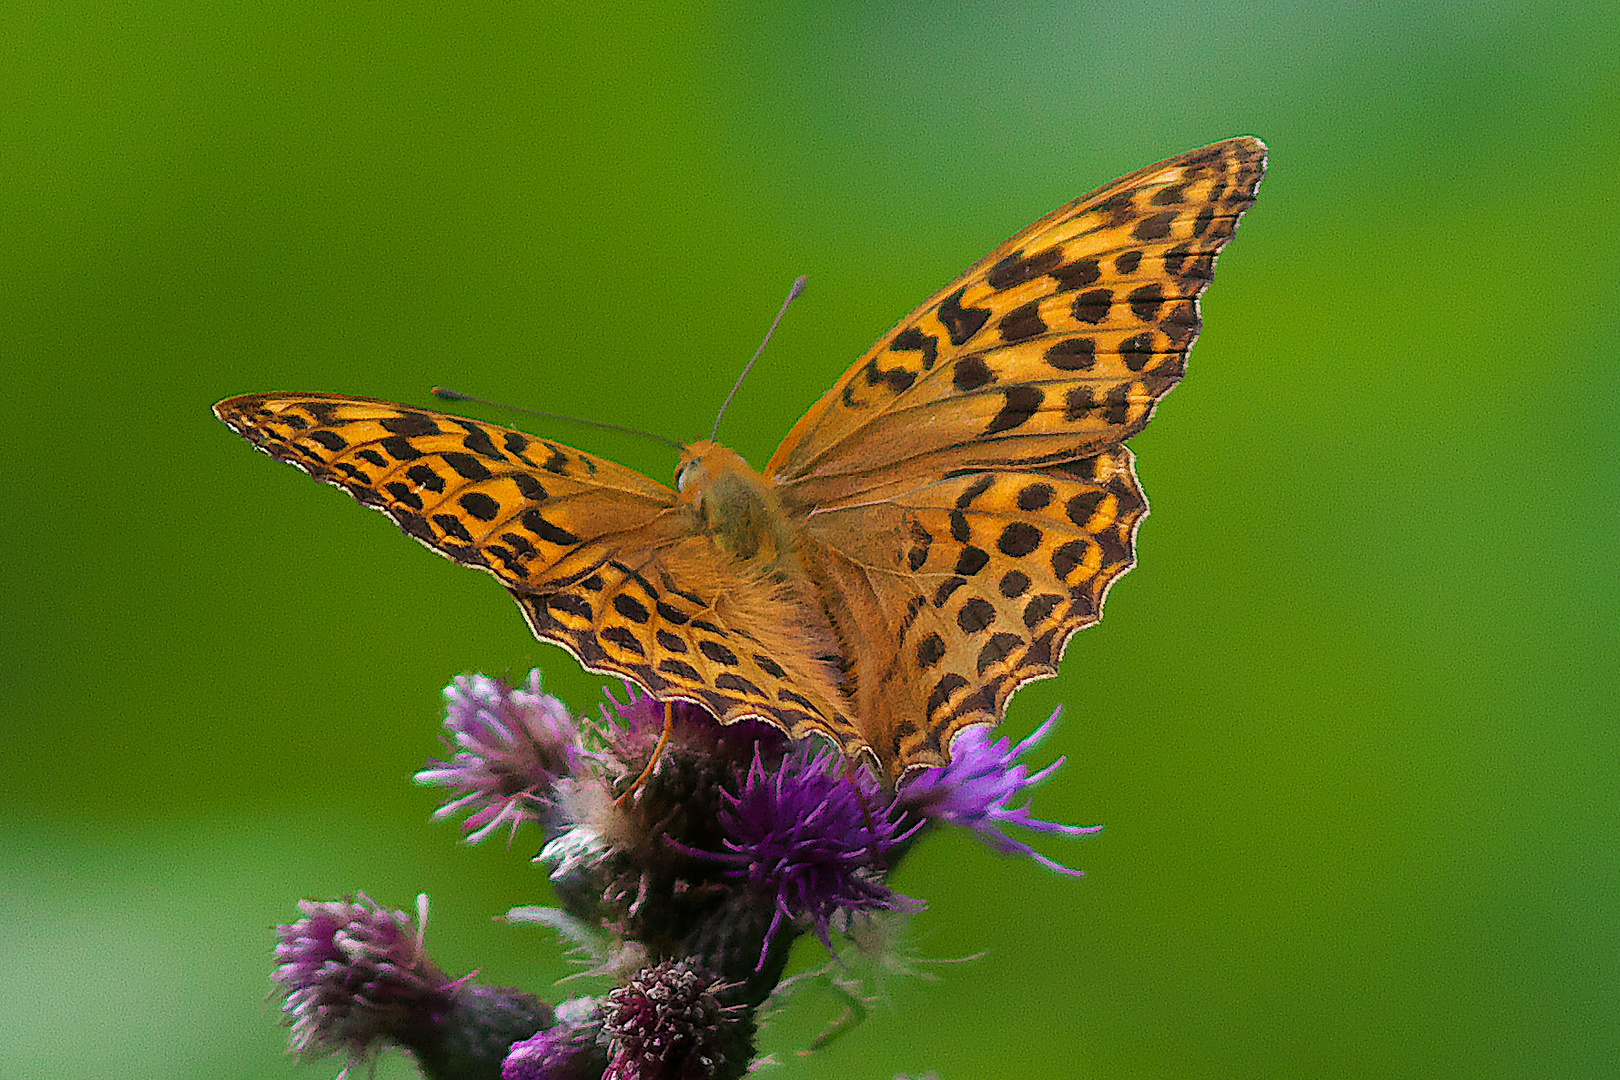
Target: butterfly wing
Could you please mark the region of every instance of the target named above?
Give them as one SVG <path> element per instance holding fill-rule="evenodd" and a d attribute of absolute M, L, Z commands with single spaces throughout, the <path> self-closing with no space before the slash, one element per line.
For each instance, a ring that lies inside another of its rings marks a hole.
<path fill-rule="evenodd" d="M 1096 622 L 1107 587 L 1134 563 L 1134 530 L 1147 511 L 1124 441 L 1147 424 L 1158 401 L 1178 383 L 1200 324 L 1198 300 L 1264 173 L 1266 147 L 1254 138 L 1237 138 L 1183 154 L 1126 176 L 1058 209 L 1006 242 L 907 317 L 860 359 L 790 432 L 764 472 L 778 484 L 786 513 L 802 523 L 807 563 L 855 667 L 851 677 L 865 736 L 895 775 L 910 765 L 942 763 L 952 735 L 967 723 L 997 723 L 1010 693 L 1029 680 L 1051 676 L 1070 635 Z"/>
<path fill-rule="evenodd" d="M 631 678 L 659 699 L 697 701 L 728 722 L 754 715 L 799 736 L 816 729 L 844 741 L 858 739 L 825 675 L 776 637 L 798 616 L 778 587 L 746 571 L 698 529 L 672 489 L 623 466 L 547 440 L 486 423 L 372 399 L 319 394 L 257 394 L 228 399 L 215 406 L 216 416 L 261 449 L 387 514 L 409 535 L 453 561 L 491 573 L 512 591 L 536 635 L 566 648 L 590 670 Z"/>
<path fill-rule="evenodd" d="M 976 465 L 1037 464 L 1075 459 L 1120 443 L 1145 426 L 1156 403 L 1179 381 L 1201 321 L 1197 301 L 1212 278 L 1216 258 L 1253 200 L 1265 166 L 1265 147 L 1258 139 L 1237 138 L 1183 154 L 1128 175 L 1056 210 L 1003 244 L 904 319 L 848 370 L 790 431 L 765 469 L 801 507 L 825 505 L 894 480 L 914 479 L 923 461 L 938 472 Z"/>

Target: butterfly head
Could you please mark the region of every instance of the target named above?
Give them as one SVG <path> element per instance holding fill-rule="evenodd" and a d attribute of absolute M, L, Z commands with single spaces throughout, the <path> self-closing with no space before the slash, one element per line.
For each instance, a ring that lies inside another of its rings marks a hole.
<path fill-rule="evenodd" d="M 726 551 L 744 562 L 760 561 L 771 567 L 793 549 L 773 486 L 734 451 L 710 440 L 700 440 L 685 447 L 675 476 L 680 504 L 695 517 L 697 528 L 713 537 Z"/>

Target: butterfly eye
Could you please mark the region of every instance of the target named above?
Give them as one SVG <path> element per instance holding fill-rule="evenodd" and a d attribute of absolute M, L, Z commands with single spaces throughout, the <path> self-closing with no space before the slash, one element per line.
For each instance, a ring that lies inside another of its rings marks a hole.
<path fill-rule="evenodd" d="M 690 477 L 695 462 L 689 461 L 681 466 L 677 472 L 676 477 L 676 487 L 678 492 L 684 492 Z"/>

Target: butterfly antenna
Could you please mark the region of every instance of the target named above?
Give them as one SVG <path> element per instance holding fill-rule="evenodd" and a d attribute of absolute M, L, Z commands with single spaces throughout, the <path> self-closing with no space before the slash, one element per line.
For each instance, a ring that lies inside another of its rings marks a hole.
<path fill-rule="evenodd" d="M 807 284 L 807 276 L 801 275 L 796 279 L 776 316 L 752 358 L 748 362 L 738 377 L 719 410 L 710 435 L 711 441 L 717 437 L 721 421 L 736 395 L 770 340 L 783 318 L 789 306 L 804 290 Z"/>
<path fill-rule="evenodd" d="M 675 440 L 653 433 L 622 425 L 542 411 L 495 401 L 466 394 L 441 386 L 433 386 L 430 391 L 434 396 L 444 400 L 467 402 L 524 413 L 545 419 L 569 422 L 637 436 L 657 441 L 673 448 L 679 453 L 683 448 L 682 444 Z"/>

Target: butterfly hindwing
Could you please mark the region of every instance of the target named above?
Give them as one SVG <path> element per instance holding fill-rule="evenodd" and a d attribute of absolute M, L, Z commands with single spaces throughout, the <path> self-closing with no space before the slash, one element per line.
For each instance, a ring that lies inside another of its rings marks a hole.
<path fill-rule="evenodd" d="M 838 586 L 829 606 L 840 628 L 856 639 L 852 677 L 863 733 L 893 775 L 909 766 L 945 764 L 952 735 L 968 724 L 996 724 L 1014 690 L 1030 681 L 1054 676 L 1069 637 L 1099 620 L 1108 588 L 1134 565 L 1135 532 L 1148 512 L 1129 449 L 1121 448 L 1094 457 L 1038 469 L 985 469 L 962 473 L 861 505 L 816 516 L 808 525 L 808 559 Z M 885 538 L 901 536 L 898 547 Z"/>
<path fill-rule="evenodd" d="M 703 537 L 687 536 L 656 553 L 625 549 L 567 589 L 514 595 L 536 635 L 564 646 L 588 669 L 629 677 L 658 699 L 695 701 L 726 723 L 752 717 L 768 721 L 797 739 L 819 731 L 851 756 L 863 749 L 862 737 L 848 716 L 827 668 L 814 657 L 835 648 L 829 639 L 813 649 L 805 646 L 817 636 L 794 626 L 802 613 L 768 582 L 752 576 L 717 573 L 727 562 Z"/>

